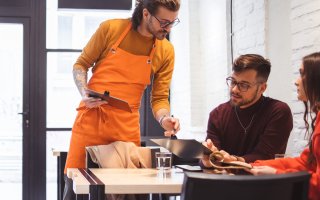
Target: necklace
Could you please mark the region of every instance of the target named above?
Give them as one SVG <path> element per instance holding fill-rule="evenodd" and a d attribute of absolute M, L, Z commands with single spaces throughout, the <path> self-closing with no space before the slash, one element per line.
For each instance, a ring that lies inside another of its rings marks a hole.
<path fill-rule="evenodd" d="M 239 123 L 244 130 L 244 134 L 247 135 L 247 132 L 251 125 L 256 114 L 256 113 L 253 115 L 251 119 L 249 124 L 245 127 L 240 120 L 240 119 L 237 112 L 236 105 L 234 108 L 237 119 Z"/>
<path fill-rule="evenodd" d="M 238 115 L 237 111 L 236 106 L 234 106 L 234 110 L 238 121 L 241 126 L 244 130 L 244 132 L 245 136 L 248 132 L 248 130 L 252 124 L 253 121 L 256 115 L 260 110 L 262 107 L 264 103 L 265 97 L 262 97 L 262 101 L 261 104 L 260 104 L 258 109 L 257 112 L 254 113 L 248 125 L 245 127 L 242 123 Z"/>

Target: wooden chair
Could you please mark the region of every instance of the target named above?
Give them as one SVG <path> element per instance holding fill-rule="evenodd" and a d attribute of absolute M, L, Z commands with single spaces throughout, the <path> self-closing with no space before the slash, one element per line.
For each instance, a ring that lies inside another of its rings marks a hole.
<path fill-rule="evenodd" d="M 190 172 L 186 172 L 182 189 L 181 200 L 197 200 L 195 199 L 204 200 L 235 200 L 239 199 L 252 200 L 308 200 L 308 194 L 310 174 L 306 172 L 301 172 L 284 174 L 255 176 L 251 175 L 221 175 L 200 173 Z"/>

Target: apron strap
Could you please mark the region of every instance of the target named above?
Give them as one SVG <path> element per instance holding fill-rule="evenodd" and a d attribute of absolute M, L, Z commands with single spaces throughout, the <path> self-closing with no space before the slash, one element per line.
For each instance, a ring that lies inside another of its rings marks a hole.
<path fill-rule="evenodd" d="M 119 45 L 125 37 L 130 30 L 132 26 L 132 22 L 130 22 L 124 31 L 120 36 L 118 40 L 116 42 L 111 48 L 111 50 L 115 50 L 114 51 L 118 48 Z"/>
<path fill-rule="evenodd" d="M 132 22 L 130 22 L 124 31 L 120 36 L 119 38 L 113 46 L 112 44 L 111 51 L 111 52 L 115 52 L 119 45 L 125 37 L 132 27 Z M 154 56 L 156 47 L 158 43 L 158 40 L 156 39 L 154 39 L 154 43 L 153 44 L 152 49 L 149 55 L 149 59 L 147 61 L 148 64 L 151 64 L 153 57 Z"/>

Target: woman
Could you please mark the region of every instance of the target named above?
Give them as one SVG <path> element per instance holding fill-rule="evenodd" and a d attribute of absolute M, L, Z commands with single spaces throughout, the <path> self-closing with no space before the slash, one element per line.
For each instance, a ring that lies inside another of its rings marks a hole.
<path fill-rule="evenodd" d="M 309 199 L 312 200 L 320 200 L 320 111 L 320 51 L 312 54 L 308 55 L 303 58 L 302 64 L 299 70 L 300 74 L 299 78 L 296 80 L 295 84 L 297 87 L 298 99 L 304 102 L 305 106 L 304 120 L 307 130 L 307 134 L 309 129 L 308 116 L 311 117 L 311 123 L 312 131 L 309 140 L 309 146 L 301 153 L 300 157 L 292 158 L 285 158 L 273 160 L 257 161 L 252 164 L 253 168 L 249 172 L 255 175 L 268 174 L 277 174 L 300 171 L 308 171 L 312 175 L 310 180 Z"/>

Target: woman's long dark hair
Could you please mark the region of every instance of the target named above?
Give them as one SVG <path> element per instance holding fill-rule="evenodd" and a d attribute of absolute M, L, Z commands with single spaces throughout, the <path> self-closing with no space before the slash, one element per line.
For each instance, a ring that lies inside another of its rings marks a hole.
<path fill-rule="evenodd" d="M 308 163 L 311 164 L 315 162 L 315 158 L 314 155 L 312 137 L 314 132 L 316 116 L 313 116 L 312 117 L 312 113 L 317 114 L 319 112 L 320 108 L 320 52 L 316 52 L 306 56 L 303 59 L 302 64 L 304 68 L 302 76 L 302 81 L 306 96 L 308 100 L 308 102 L 304 102 L 305 105 L 304 120 L 309 138 L 309 145 L 310 153 L 308 159 Z M 310 126 L 308 122 L 308 116 L 310 116 L 311 120 L 311 125 L 312 131 L 310 135 L 309 133 L 309 128 Z"/>
<path fill-rule="evenodd" d="M 180 0 L 136 0 L 136 6 L 131 18 L 132 22 L 132 25 L 135 31 L 140 24 L 142 20 L 143 9 L 146 8 L 152 15 L 156 14 L 156 12 L 160 6 L 161 6 L 171 11 L 178 11 L 180 7 Z"/>

